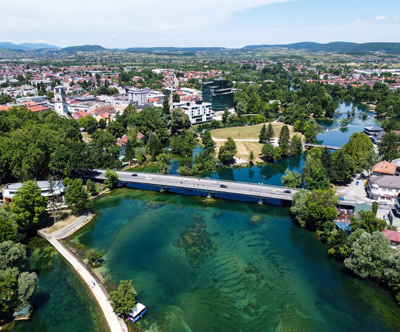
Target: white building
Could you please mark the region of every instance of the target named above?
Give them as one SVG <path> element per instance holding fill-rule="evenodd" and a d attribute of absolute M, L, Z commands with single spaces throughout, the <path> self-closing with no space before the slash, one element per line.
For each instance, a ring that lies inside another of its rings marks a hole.
<path fill-rule="evenodd" d="M 127 92 L 128 92 L 128 97 L 129 103 L 133 103 L 136 102 L 138 106 L 140 106 L 148 103 L 148 99 L 149 99 L 148 95 L 149 93 L 147 89 L 129 88 Z"/>
<path fill-rule="evenodd" d="M 59 116 L 68 116 L 68 109 L 66 100 L 65 96 L 64 87 L 60 86 L 56 86 L 54 90 L 55 106 L 55 110 Z"/>
<path fill-rule="evenodd" d="M 400 176 L 384 175 L 382 176 L 371 176 L 368 182 L 367 193 L 370 198 L 375 200 L 382 199 L 392 199 L 399 196 L 400 192 Z"/>
<path fill-rule="evenodd" d="M 10 200 L 14 197 L 17 192 L 23 185 L 23 183 L 12 183 L 14 184 L 4 185 L 2 187 L 2 192 L 3 198 L 6 202 L 10 202 Z M 38 185 L 41 191 L 41 196 L 45 197 L 49 197 L 52 195 L 51 190 L 50 183 L 47 181 L 37 181 L 37 185 Z M 64 193 L 65 192 L 65 188 L 62 182 L 63 181 L 54 181 L 53 184 L 53 195 L 58 196 Z"/>
<path fill-rule="evenodd" d="M 192 125 L 210 121 L 214 120 L 213 119 L 212 108 L 212 104 L 200 101 L 197 101 L 192 103 L 188 102 L 173 103 L 173 108 L 180 108 L 188 115 Z"/>

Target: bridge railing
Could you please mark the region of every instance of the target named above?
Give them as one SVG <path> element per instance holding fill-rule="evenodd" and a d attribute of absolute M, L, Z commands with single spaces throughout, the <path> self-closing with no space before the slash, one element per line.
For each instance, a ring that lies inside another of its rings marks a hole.
<path fill-rule="evenodd" d="M 150 176 L 153 175 L 159 175 L 178 178 L 202 179 L 206 180 L 223 182 L 234 183 L 238 184 L 251 185 L 267 187 L 271 187 L 279 189 L 299 190 L 301 188 L 293 188 L 287 187 L 268 184 L 258 183 L 248 182 L 229 180 L 220 179 L 208 177 L 209 178 L 202 178 L 185 176 L 177 174 L 164 174 L 145 172 L 138 171 L 136 172 L 119 171 L 117 172 L 135 173 L 146 174 Z M 105 172 L 105 170 L 97 170 L 100 171 Z"/>

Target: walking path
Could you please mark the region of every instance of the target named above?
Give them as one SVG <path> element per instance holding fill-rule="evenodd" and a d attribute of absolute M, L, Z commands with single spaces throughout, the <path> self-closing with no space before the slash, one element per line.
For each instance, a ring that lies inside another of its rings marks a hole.
<path fill-rule="evenodd" d="M 128 332 L 127 326 L 122 318 L 118 317 L 108 301 L 108 293 L 101 282 L 89 268 L 72 252 L 62 243 L 58 240 L 68 236 L 84 225 L 91 216 L 89 213 L 80 217 L 73 223 L 63 229 L 56 232 L 50 235 L 47 234 L 42 231 L 37 232 L 48 241 L 72 266 L 91 289 L 92 292 L 103 312 L 106 320 L 110 328 L 111 332 Z"/>

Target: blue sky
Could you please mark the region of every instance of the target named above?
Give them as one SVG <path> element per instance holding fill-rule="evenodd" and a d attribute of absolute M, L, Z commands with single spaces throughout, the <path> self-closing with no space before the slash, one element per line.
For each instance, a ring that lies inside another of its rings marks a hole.
<path fill-rule="evenodd" d="M 94 44 L 115 48 L 162 46 L 211 46 L 240 47 L 257 44 L 284 44 L 305 41 L 311 41 L 325 43 L 335 41 L 368 42 L 400 42 L 400 7 L 399 0 L 269 0 L 202 0 L 198 1 L 166 0 L 100 0 L 92 1 L 70 0 L 61 2 L 46 0 L 15 0 L 2 7 L 7 13 L 2 19 L 0 26 L 0 41 L 8 41 L 16 43 L 29 42 L 43 42 L 63 47 L 75 45 Z"/>

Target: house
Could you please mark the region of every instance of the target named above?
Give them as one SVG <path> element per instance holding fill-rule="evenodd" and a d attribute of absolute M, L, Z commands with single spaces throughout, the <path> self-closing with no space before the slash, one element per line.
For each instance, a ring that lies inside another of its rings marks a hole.
<path fill-rule="evenodd" d="M 80 110 L 78 111 L 74 113 L 73 113 L 72 117 L 76 120 L 78 120 L 80 118 L 85 117 L 91 115 L 88 113 Z"/>
<path fill-rule="evenodd" d="M 369 179 L 368 184 L 367 191 L 368 197 L 376 200 L 380 198 L 385 199 L 393 199 L 393 197 L 398 197 L 400 190 L 400 176 L 384 175 L 382 176 L 373 176 Z"/>
<path fill-rule="evenodd" d="M 119 157 L 124 156 L 125 154 L 125 147 L 127 143 L 128 139 L 129 138 L 125 135 L 123 136 L 117 140 L 116 144 L 119 146 L 120 146 Z"/>
<path fill-rule="evenodd" d="M 106 113 L 102 113 L 98 115 L 97 115 L 95 119 L 96 119 L 97 123 L 98 122 L 102 119 L 103 119 L 107 122 L 105 123 L 109 123 L 110 121 L 110 114 Z"/>
<path fill-rule="evenodd" d="M 373 133 L 372 137 L 371 138 L 372 142 L 376 144 L 381 142 L 383 137 L 386 133 L 385 131 L 379 131 L 381 132 L 377 132 Z"/>
<path fill-rule="evenodd" d="M 375 126 L 367 126 L 369 127 L 364 127 L 364 131 L 366 135 L 370 136 L 374 136 L 373 135 L 382 131 L 384 131 L 383 128 Z"/>
<path fill-rule="evenodd" d="M 371 175 L 376 176 L 390 175 L 392 176 L 396 175 L 397 171 L 397 165 L 394 164 L 386 161 L 376 163 L 371 170 Z"/>
<path fill-rule="evenodd" d="M 382 233 L 391 241 L 391 245 L 396 247 L 400 245 L 400 235 L 398 232 L 390 230 L 383 230 Z"/>
<path fill-rule="evenodd" d="M 137 139 L 141 141 L 145 144 L 145 139 L 146 141 L 145 135 L 144 135 L 141 133 L 139 131 L 136 137 Z"/>

